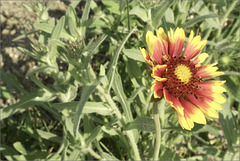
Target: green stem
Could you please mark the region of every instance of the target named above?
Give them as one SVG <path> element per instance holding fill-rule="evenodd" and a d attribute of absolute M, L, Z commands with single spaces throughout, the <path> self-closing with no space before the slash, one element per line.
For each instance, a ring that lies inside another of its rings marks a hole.
<path fill-rule="evenodd" d="M 126 131 L 126 133 L 129 139 L 130 143 L 132 147 L 135 158 L 134 160 L 141 160 L 141 159 L 138 149 L 137 145 L 134 138 L 134 134 L 132 130 L 130 131 Z"/>
<path fill-rule="evenodd" d="M 219 36 L 221 33 L 224 23 L 226 19 L 230 13 L 235 7 L 235 6 L 238 1 L 234 0 L 233 1 L 230 5 L 230 6 L 225 13 L 222 18 L 222 21 L 220 23 L 220 27 L 221 27 L 218 31 L 216 35 L 218 35 L 215 37 L 219 37 Z"/>
<path fill-rule="evenodd" d="M 154 102 L 153 107 L 153 115 L 155 124 L 156 132 L 156 140 L 155 144 L 154 153 L 153 160 L 159 160 L 159 154 L 161 143 L 161 130 L 159 117 L 158 106 L 159 102 Z"/>
<path fill-rule="evenodd" d="M 94 157 L 97 159 L 101 160 L 103 158 L 99 155 L 94 151 L 90 148 L 88 148 L 88 152 Z"/>
<path fill-rule="evenodd" d="M 110 95 L 105 92 L 104 88 L 99 85 L 96 87 L 101 93 L 101 95 L 102 93 L 104 97 L 109 104 L 110 106 L 113 110 L 119 120 L 122 120 L 122 116 L 119 110 L 116 106 Z"/>
<path fill-rule="evenodd" d="M 129 0 L 127 0 L 127 9 L 128 23 L 128 32 L 130 32 L 130 24 L 129 11 Z"/>
<path fill-rule="evenodd" d="M 152 28 L 152 21 L 151 8 L 149 8 L 148 11 L 148 23 Z"/>
<path fill-rule="evenodd" d="M 206 40 L 207 40 L 210 34 L 211 34 L 212 28 L 213 27 L 209 27 L 207 30 L 207 32 L 203 38 L 201 39 Z"/>
<path fill-rule="evenodd" d="M 235 7 L 235 5 L 236 5 L 238 1 L 234 0 L 230 5 L 230 6 L 225 13 L 220 24 L 222 27 L 224 23 L 226 18 L 227 18 L 230 13 Z"/>
<path fill-rule="evenodd" d="M 109 94 L 105 92 L 104 88 L 99 85 L 95 88 L 97 88 L 105 98 L 108 103 L 115 113 L 118 119 L 121 123 L 123 127 L 126 126 L 126 122 L 124 121 L 120 112 L 114 102 Z M 131 130 L 127 131 L 126 133 L 130 142 L 131 146 L 132 147 L 135 158 L 135 160 L 141 160 L 137 145 L 134 138 L 133 131 Z"/>

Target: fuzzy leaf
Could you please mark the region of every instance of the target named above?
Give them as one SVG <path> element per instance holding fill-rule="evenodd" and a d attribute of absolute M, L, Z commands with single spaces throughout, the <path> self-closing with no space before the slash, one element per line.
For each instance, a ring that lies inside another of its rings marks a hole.
<path fill-rule="evenodd" d="M 141 50 L 133 49 L 123 49 L 123 53 L 128 57 L 134 60 L 142 62 L 145 62 L 145 60 L 144 60 L 142 55 L 140 51 Z"/>
<path fill-rule="evenodd" d="M 77 106 L 76 113 L 74 119 L 74 136 L 76 139 L 80 123 L 81 115 L 86 102 L 91 94 L 98 84 L 98 82 L 93 85 L 84 87 L 84 88 L 81 95 L 81 99 L 78 105 Z"/>
<path fill-rule="evenodd" d="M 27 152 L 22 143 L 18 141 L 19 142 L 15 142 L 13 145 L 16 150 L 20 153 L 24 155 L 28 154 L 27 153 Z"/>
<path fill-rule="evenodd" d="M 114 56 L 112 60 L 111 65 L 110 65 L 108 73 L 107 72 L 108 79 L 110 83 L 109 87 L 108 88 L 108 94 L 110 90 L 113 82 L 114 77 L 116 70 L 117 62 L 120 54 L 124 46 L 128 39 L 136 29 L 136 27 L 132 29 L 122 42 L 118 49 L 117 50 L 115 55 L 114 53 Z"/>
<path fill-rule="evenodd" d="M 174 0 L 169 0 L 165 1 L 165 0 L 161 2 L 160 5 L 152 9 L 152 24 L 155 28 L 159 28 L 158 27 L 161 21 L 163 16 L 164 16 L 164 14 L 169 7 L 173 4 Z"/>
<path fill-rule="evenodd" d="M 37 128 L 37 132 L 40 136 L 40 137 L 49 141 L 52 141 L 60 144 L 61 143 L 62 143 L 63 138 L 60 137 L 52 133 L 43 131 L 38 129 Z"/>
<path fill-rule="evenodd" d="M 155 131 L 155 124 L 153 119 L 148 117 L 139 117 L 137 118 L 128 124 L 126 130 L 137 129 L 143 131 L 147 131 L 151 132 Z"/>
<path fill-rule="evenodd" d="M 36 105 L 42 104 L 42 103 L 50 101 L 54 99 L 56 97 L 47 91 L 40 91 L 42 90 L 35 92 L 24 96 L 20 101 L 14 104 L 7 107 L 3 108 L 0 109 L 1 116 L 1 120 L 5 119 L 18 112 L 19 111 L 23 112 L 24 111 L 29 107 Z"/>
<path fill-rule="evenodd" d="M 237 128 L 233 117 L 232 114 L 228 101 L 223 104 L 222 103 L 223 110 L 219 111 L 219 115 L 220 121 L 224 135 L 227 141 L 228 148 L 231 152 L 235 151 L 233 149 L 233 144 L 237 143 L 236 142 L 237 136 Z"/>
<path fill-rule="evenodd" d="M 140 7 L 141 6 L 137 6 L 133 8 L 129 13 L 131 15 L 135 15 L 141 19 L 142 21 L 146 22 L 148 20 L 148 16 L 146 10 Z"/>
<path fill-rule="evenodd" d="M 207 15 L 202 15 L 194 18 L 188 21 L 181 25 L 182 28 L 185 28 L 190 27 L 197 23 L 208 19 L 211 18 L 219 17 L 219 15 L 215 14 L 205 14 Z"/>
<path fill-rule="evenodd" d="M 112 114 L 112 113 L 111 109 L 107 107 L 107 105 L 102 102 L 86 102 L 86 104 L 85 104 L 82 112 L 83 114 L 96 113 L 102 115 L 108 115 Z M 71 101 L 73 102 L 60 103 L 56 103 L 52 104 L 53 107 L 59 110 L 65 115 L 67 115 L 67 116 L 75 113 L 78 105 L 81 102 L 79 101 Z"/>

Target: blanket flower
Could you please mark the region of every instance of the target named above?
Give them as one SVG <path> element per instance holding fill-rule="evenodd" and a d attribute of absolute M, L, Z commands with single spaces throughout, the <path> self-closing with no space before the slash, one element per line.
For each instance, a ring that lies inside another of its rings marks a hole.
<path fill-rule="evenodd" d="M 184 50 L 185 33 L 182 28 L 177 28 L 174 33 L 171 28 L 167 35 L 162 28 L 158 28 L 155 35 L 150 31 L 147 32 L 146 37 L 146 41 L 149 51 L 148 53 L 144 48 L 140 48 L 143 57 L 148 65 L 152 68 L 151 75 L 153 79 L 151 90 L 153 91 L 153 97 L 156 99 L 161 98 L 163 95 L 165 99 L 176 111 L 180 125 L 184 129 L 191 130 L 194 126 L 194 122 L 201 124 L 206 124 L 205 116 L 210 119 L 213 118 L 218 118 L 218 114 L 216 110 L 222 110 L 221 104 L 227 100 L 220 94 L 227 91 L 221 85 L 225 83 L 225 81 L 211 80 L 205 80 L 205 78 L 210 78 L 222 75 L 225 73 L 217 71 L 216 63 L 213 64 L 201 65 L 209 55 L 206 53 L 200 53 L 207 42 L 206 40 L 201 40 L 200 36 L 195 36 L 192 30 L 190 34 Z"/>

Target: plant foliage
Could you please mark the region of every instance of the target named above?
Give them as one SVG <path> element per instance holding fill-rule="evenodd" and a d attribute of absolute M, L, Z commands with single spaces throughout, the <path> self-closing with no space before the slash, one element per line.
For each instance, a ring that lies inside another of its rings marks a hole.
<path fill-rule="evenodd" d="M 1 109 L 1 160 L 8 160 L 96 160 L 151 160 L 153 156 L 155 129 L 152 117 L 151 89 L 151 79 L 145 71 L 150 68 L 145 64 L 138 47 L 146 46 L 145 39 L 146 33 L 149 29 L 153 31 L 162 26 L 166 32 L 170 28 L 183 27 L 187 35 L 192 30 L 208 41 L 204 51 L 210 55 L 206 62 L 218 62 L 218 67 L 226 74 L 219 79 L 227 80 L 225 87 L 228 91 L 225 95 L 227 101 L 223 106 L 223 110 L 219 112 L 220 119 L 209 120 L 207 125 L 196 125 L 192 131 L 183 130 L 179 124 L 174 110 L 165 102 L 161 102 L 160 117 L 162 130 L 160 160 L 237 160 L 239 156 L 239 113 L 240 109 L 239 78 L 239 46 L 240 42 L 239 35 L 239 1 L 187 1 L 183 0 L 175 1 L 120 0 L 122 1 L 106 0 L 99 1 L 91 0 L 81 1 L 73 0 L 68 5 L 66 12 L 59 20 L 48 16 L 49 4 L 44 1 L 34 1 L 31 6 L 24 5 L 29 11 L 37 14 L 37 21 L 33 24 L 32 33 L 35 39 L 30 50 L 18 46 L 19 50 L 36 60 L 38 66 L 25 76 L 31 80 L 32 88 L 27 90 L 13 74 L 1 71 L 3 86 L 1 86 L 1 96 L 5 99 L 15 99 L 16 103 Z M 16 41 L 22 38 L 22 35 L 14 40 Z"/>

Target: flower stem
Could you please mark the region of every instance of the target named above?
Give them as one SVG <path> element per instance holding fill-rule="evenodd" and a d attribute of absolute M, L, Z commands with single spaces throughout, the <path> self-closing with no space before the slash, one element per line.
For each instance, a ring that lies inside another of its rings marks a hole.
<path fill-rule="evenodd" d="M 122 122 L 122 116 L 118 108 L 117 107 L 109 94 L 105 92 L 104 88 L 102 86 L 98 85 L 96 88 L 98 89 L 107 101 L 117 117 L 121 122 L 122 124 L 123 120 Z"/>
<path fill-rule="evenodd" d="M 158 106 L 159 102 L 154 102 L 153 107 L 153 115 L 155 124 L 156 134 L 156 138 L 154 152 L 153 160 L 159 160 L 159 154 L 161 143 L 161 130 L 159 117 Z"/>

